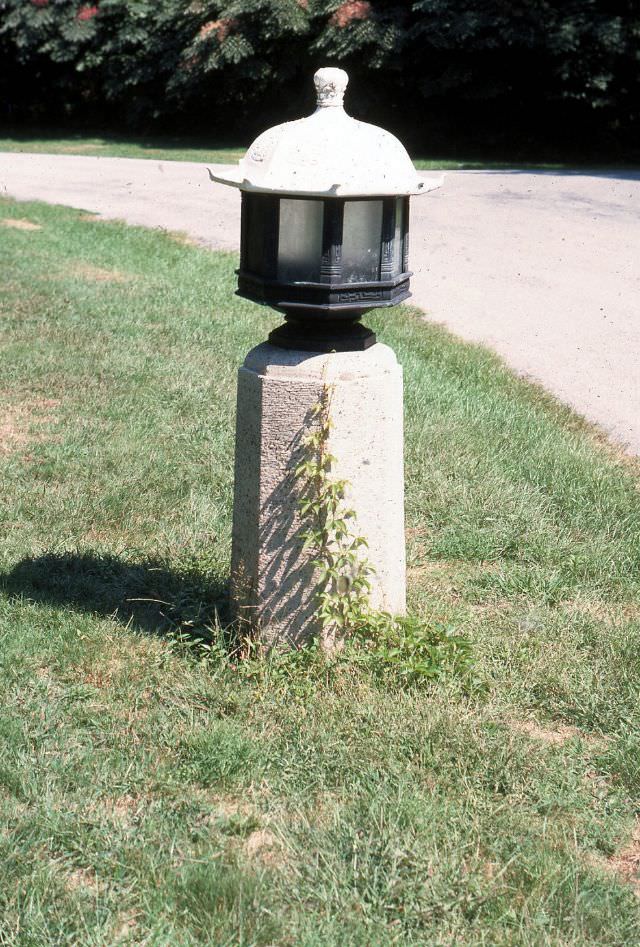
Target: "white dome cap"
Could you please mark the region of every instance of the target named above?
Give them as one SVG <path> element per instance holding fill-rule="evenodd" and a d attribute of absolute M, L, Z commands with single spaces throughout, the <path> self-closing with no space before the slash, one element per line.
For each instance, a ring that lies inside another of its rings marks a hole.
<path fill-rule="evenodd" d="M 345 197 L 422 194 L 441 186 L 442 178 L 423 179 L 418 174 L 405 148 L 395 136 L 376 126 L 358 121 L 347 115 L 342 104 L 348 80 L 348 74 L 340 69 L 324 68 L 317 71 L 314 77 L 317 93 L 317 110 L 306 118 L 271 127 L 256 139 L 236 168 L 228 172 L 210 173 L 213 180 L 249 191 L 273 193 Z"/>

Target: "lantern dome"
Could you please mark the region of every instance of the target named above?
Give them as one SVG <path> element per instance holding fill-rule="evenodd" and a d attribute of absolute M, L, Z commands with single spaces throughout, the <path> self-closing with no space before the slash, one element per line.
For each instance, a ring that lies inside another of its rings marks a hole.
<path fill-rule="evenodd" d="M 349 77 L 342 69 L 324 68 L 317 71 L 314 77 L 317 94 L 317 110 L 308 117 L 275 126 L 262 133 L 254 142 L 234 170 L 211 174 L 212 180 L 248 191 L 267 193 L 325 197 L 407 196 L 425 193 L 440 186 L 443 178 L 424 179 L 417 172 L 405 148 L 395 136 L 382 128 L 353 119 L 343 109 L 343 99 Z"/>

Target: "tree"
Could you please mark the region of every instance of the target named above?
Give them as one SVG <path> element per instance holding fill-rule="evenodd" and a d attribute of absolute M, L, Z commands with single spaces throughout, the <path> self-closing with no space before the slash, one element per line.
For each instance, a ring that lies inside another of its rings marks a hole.
<path fill-rule="evenodd" d="M 636 0 L 416 0 L 407 4 L 385 0 L 45 0 L 0 0 L 0 42 L 5 68 L 4 97 L 14 115 L 95 118 L 136 127 L 175 126 L 213 132 L 241 125 L 245 136 L 274 121 L 298 115 L 313 104 L 309 75 L 318 65 L 342 65 L 352 74 L 349 107 L 361 117 L 391 125 L 420 144 L 420 137 L 441 127 L 458 138 L 482 136 L 488 128 L 508 134 L 559 134 L 564 126 L 593 135 L 617 135 L 631 141 L 640 121 L 640 15 Z"/>

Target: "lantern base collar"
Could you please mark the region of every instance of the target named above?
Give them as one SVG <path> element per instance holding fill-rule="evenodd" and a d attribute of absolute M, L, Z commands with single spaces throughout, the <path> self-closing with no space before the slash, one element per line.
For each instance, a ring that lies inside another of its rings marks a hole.
<path fill-rule="evenodd" d="M 365 351 L 376 343 L 376 336 L 374 332 L 360 323 L 328 320 L 323 320 L 320 324 L 315 321 L 305 322 L 289 320 L 269 333 L 268 340 L 271 344 L 286 349 L 324 353 L 336 352 Z"/>
<path fill-rule="evenodd" d="M 359 318 L 363 313 L 375 308 L 387 308 L 396 306 L 410 297 L 409 284 L 411 273 L 405 272 L 391 280 L 380 280 L 371 282 L 338 284 L 310 282 L 282 283 L 249 273 L 241 269 L 238 273 L 238 295 L 249 300 L 270 306 L 299 319 L 341 319 L 350 320 Z"/>

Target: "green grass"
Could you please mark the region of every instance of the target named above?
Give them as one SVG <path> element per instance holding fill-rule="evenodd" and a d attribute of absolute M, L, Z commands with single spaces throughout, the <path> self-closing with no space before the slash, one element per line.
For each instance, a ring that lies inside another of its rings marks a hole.
<path fill-rule="evenodd" d="M 35 131 L 0 135 L 0 151 L 10 152 L 68 154 L 202 162 L 207 163 L 236 163 L 244 154 L 249 143 L 221 147 L 218 142 L 210 144 L 199 139 L 184 137 L 147 138 L 118 136 L 97 136 L 73 135 L 66 137 L 57 133 L 46 133 Z M 577 163 L 562 160 L 546 161 L 531 161 L 485 158 L 470 155 L 457 158 L 434 156 L 413 155 L 415 164 L 419 170 L 455 170 L 531 168 L 541 170 L 564 170 L 574 168 Z M 606 167 L 620 162 L 610 162 Z"/>
<path fill-rule="evenodd" d="M 32 133 L 16 133 L 0 136 L 0 151 L 13 152 L 96 156 L 203 162 L 208 163 L 235 163 L 244 155 L 247 145 L 221 146 L 217 143 L 209 146 L 200 139 L 194 140 L 187 138 L 132 138 L 125 136 L 98 136 L 47 134 L 36 131 Z"/>
<path fill-rule="evenodd" d="M 400 309 L 371 320 L 405 366 L 407 414 L 407 516 L 411 608 L 427 620 L 450 625 L 473 642 L 474 672 L 420 689 L 399 691 L 353 671 L 303 679 L 275 665 L 252 678 L 176 643 L 166 632 L 205 627 L 224 598 L 229 559 L 235 372 L 248 348 L 263 339 L 275 317 L 232 296 L 234 258 L 184 245 L 170 235 L 87 219 L 79 211 L 2 201 L 0 218 L 28 220 L 41 230 L 0 226 L 0 484 L 0 776 L 0 945 L 275 945 L 357 947 L 400 945 L 629 945 L 638 941 L 639 914 L 632 873 L 640 775 L 640 501 L 638 469 L 565 408 L 506 370 L 499 360 Z"/>

